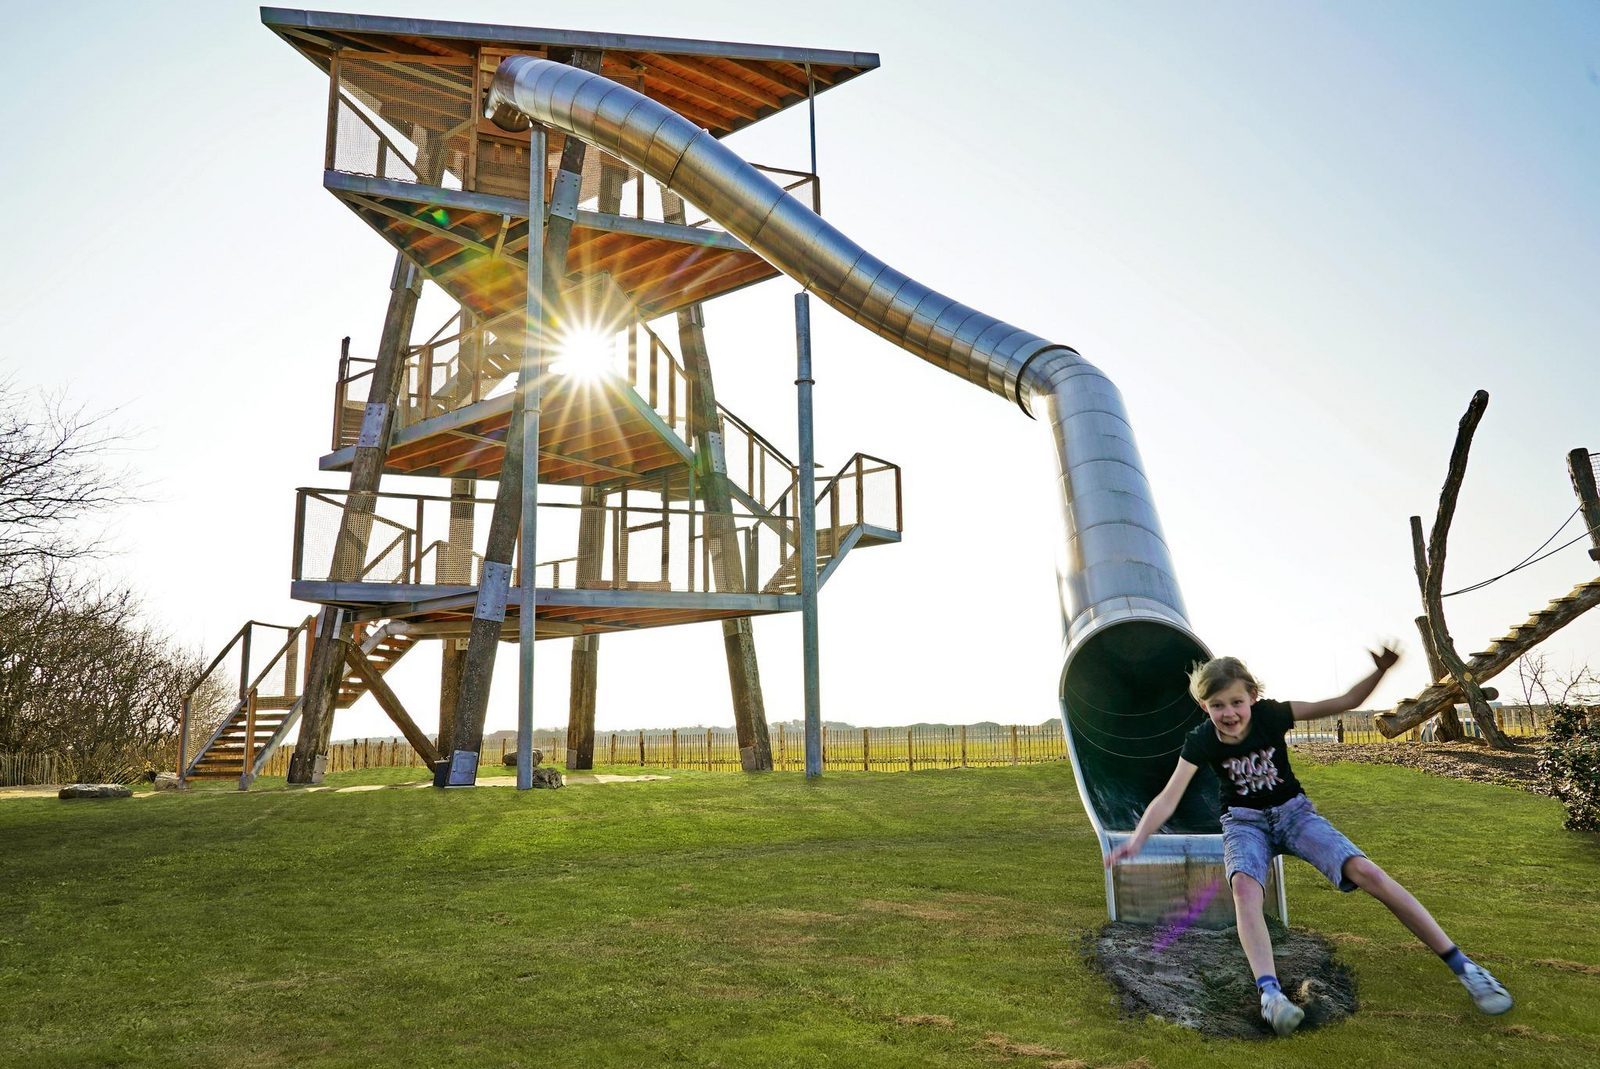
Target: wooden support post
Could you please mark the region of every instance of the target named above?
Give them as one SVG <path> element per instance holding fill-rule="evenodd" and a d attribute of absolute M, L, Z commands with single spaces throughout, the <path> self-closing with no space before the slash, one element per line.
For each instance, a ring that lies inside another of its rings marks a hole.
<path fill-rule="evenodd" d="M 1486 391 L 1478 390 L 1474 395 L 1460 422 L 1440 498 L 1438 510 L 1426 549 L 1427 575 L 1424 592 L 1426 613 L 1439 657 L 1466 697 L 1469 709 L 1483 736 L 1493 749 L 1507 749 L 1510 745 L 1497 726 L 1478 679 L 1466 666 L 1456 651 L 1445 620 L 1442 605 L 1442 588 L 1448 532 L 1465 472 L 1472 437 L 1490 399 Z"/>
<path fill-rule="evenodd" d="M 1569 475 L 1575 492 L 1579 500 L 1582 519 L 1589 532 L 1592 544 L 1590 555 L 1593 560 L 1600 561 L 1600 494 L 1597 490 L 1594 468 L 1588 450 L 1579 447 L 1568 454 Z"/>
<path fill-rule="evenodd" d="M 1428 563 L 1420 516 L 1411 516 L 1410 521 L 1414 568 L 1424 606 L 1424 615 L 1415 619 L 1429 667 L 1431 682 L 1446 678 L 1450 674 L 1438 654 L 1434 636 L 1426 614 L 1427 604 L 1427 583 Z M 1458 741 L 1464 737 L 1464 733 L 1453 707 L 1441 710 L 1438 716 L 1440 729 L 1439 736 L 1442 741 Z"/>
<path fill-rule="evenodd" d="M 436 582 L 447 585 L 472 585 L 476 578 L 472 573 L 472 547 L 474 531 L 474 480 L 454 478 L 451 482 L 451 500 L 447 539 L 439 553 Z M 451 753 L 455 712 L 465 660 L 465 648 L 455 635 L 446 635 L 441 641 L 441 670 L 437 748 L 441 754 Z"/>
<path fill-rule="evenodd" d="M 705 506 L 706 541 L 716 591 L 744 593 L 745 585 L 740 539 L 734 519 L 721 424 L 717 412 L 715 387 L 705 338 L 703 308 L 697 302 L 677 312 L 679 344 L 689 382 L 689 420 L 696 457 L 695 479 Z M 740 617 L 722 621 L 726 661 L 742 768 L 746 771 L 770 771 L 774 767 L 751 619 Z M 663 209 L 665 221 L 681 224 L 685 218 L 683 200 L 663 187 Z"/>
<path fill-rule="evenodd" d="M 475 752 L 480 748 L 497 646 L 501 638 L 504 613 L 503 597 L 510 587 L 511 565 L 521 523 L 524 464 L 518 444 L 523 440 L 524 412 L 520 399 L 530 384 L 518 378 L 518 403 L 513 407 L 485 554 L 484 571 L 470 633 L 454 721 L 453 752 Z M 535 258 L 541 258 L 543 327 L 553 327 L 567 268 L 567 257 L 581 182 L 585 144 L 577 137 L 566 137 L 546 221 L 530 220 L 530 229 L 542 221 L 545 234 L 542 249 L 529 245 L 529 271 L 536 269 Z M 599 69 L 599 52 L 574 52 L 570 65 L 593 72 Z M 524 592 L 524 612 L 535 612 L 532 584 Z M 531 159 L 530 182 L 543 171 L 544 159 Z M 541 330 L 541 335 L 548 338 L 550 330 Z"/>
<path fill-rule="evenodd" d="M 431 740 L 420 729 L 412 719 L 378 670 L 357 645 L 348 645 L 346 649 L 346 661 L 365 683 L 380 706 L 401 731 L 409 743 L 430 765 L 438 761 L 440 757 Z"/>
<path fill-rule="evenodd" d="M 331 579 L 341 582 L 356 581 L 364 564 L 385 460 L 394 422 L 394 411 L 403 377 L 405 359 L 423 281 L 420 271 L 402 254 L 397 254 L 391 282 L 391 294 L 370 382 L 367 405 L 350 470 L 349 488 L 334 549 Z M 307 686 L 298 739 L 287 776 L 289 783 L 313 783 L 317 756 L 325 756 L 344 665 L 342 645 L 349 640 L 348 630 L 337 626 L 339 616 L 333 608 L 324 608 L 308 663 Z M 426 137 L 418 158 L 418 180 L 425 185 L 438 181 L 446 143 L 441 136 Z"/>
<path fill-rule="evenodd" d="M 582 634 L 574 637 L 571 656 L 566 766 L 569 770 L 593 769 L 593 758 L 598 677 L 599 634 Z M 576 570 L 576 581 L 579 589 L 599 582 L 603 568 L 606 516 L 603 493 L 595 488 L 585 488 L 581 494 Z"/>

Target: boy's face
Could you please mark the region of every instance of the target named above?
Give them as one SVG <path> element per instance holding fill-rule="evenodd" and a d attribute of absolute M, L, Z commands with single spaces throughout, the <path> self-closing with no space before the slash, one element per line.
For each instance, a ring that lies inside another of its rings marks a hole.
<path fill-rule="evenodd" d="M 1241 741 L 1248 732 L 1255 695 L 1244 682 L 1235 680 L 1206 699 L 1202 704 L 1213 724 L 1218 736 L 1222 741 L 1230 743 Z"/>

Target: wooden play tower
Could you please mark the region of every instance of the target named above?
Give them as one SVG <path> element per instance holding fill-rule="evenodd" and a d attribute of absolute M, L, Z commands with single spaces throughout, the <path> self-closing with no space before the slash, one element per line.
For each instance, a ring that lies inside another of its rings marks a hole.
<path fill-rule="evenodd" d="M 603 633 L 720 620 L 743 766 L 754 771 L 772 766 L 750 618 L 800 609 L 800 474 L 796 463 L 721 403 L 703 330 L 707 303 L 779 271 L 649 176 L 575 138 L 539 129 L 509 132 L 483 117 L 488 86 L 501 60 L 514 54 L 550 58 L 625 84 L 721 138 L 878 66 L 873 54 L 264 8 L 262 22 L 328 79 L 323 185 L 396 250 L 378 351 L 365 359 L 340 351 L 325 472 L 348 473 L 347 486 L 297 492 L 291 595 L 318 608 L 295 628 L 247 624 L 214 662 L 185 709 L 185 777 L 236 777 L 245 788 L 298 723 L 290 782 L 320 779 L 336 712 L 368 692 L 447 781 L 451 757 L 479 751 L 496 645 L 525 636 L 572 639 L 567 766 L 592 767 L 599 638 Z M 819 584 L 851 549 L 900 540 L 900 469 L 859 453 L 816 484 L 816 565 Z M 419 645 L 440 651 L 438 741 L 423 733 L 384 679 L 388 669 Z M 796 199 L 820 211 L 819 180 L 813 171 L 766 168 Z M 418 323 L 419 297 L 433 284 L 456 308 L 444 323 Z M 385 473 L 438 479 L 435 493 L 392 493 L 381 488 Z M 516 550 L 536 527 L 538 548 L 526 570 Z M 783 332 L 758 344 L 786 346 Z"/>

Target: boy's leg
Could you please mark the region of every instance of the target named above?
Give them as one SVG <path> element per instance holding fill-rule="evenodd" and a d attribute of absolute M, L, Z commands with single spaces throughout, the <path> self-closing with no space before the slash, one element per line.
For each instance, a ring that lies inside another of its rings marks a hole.
<path fill-rule="evenodd" d="M 1231 883 L 1235 905 L 1238 936 L 1246 957 L 1256 978 L 1275 975 L 1275 968 L 1271 941 L 1264 917 L 1264 887 L 1255 877 L 1239 871 L 1233 875 Z"/>
<path fill-rule="evenodd" d="M 1468 991 L 1478 1009 L 1487 1014 L 1503 1014 L 1512 1007 L 1513 1001 L 1505 987 L 1486 969 L 1474 962 L 1452 943 L 1428 911 L 1400 884 L 1365 857 L 1353 857 L 1344 862 L 1343 875 L 1384 904 L 1405 926 L 1442 958 Z"/>
<path fill-rule="evenodd" d="M 1297 1028 L 1304 1018 L 1304 1011 L 1284 995 L 1276 978 L 1270 937 L 1264 918 L 1265 888 L 1272 852 L 1264 815 L 1243 811 L 1230 811 L 1224 815 L 1225 865 L 1234 900 L 1238 935 L 1260 992 L 1261 1015 L 1278 1035 L 1287 1036 Z"/>
<path fill-rule="evenodd" d="M 1345 861 L 1342 868 L 1342 876 L 1380 901 L 1414 934 L 1437 954 L 1445 954 L 1453 947 L 1453 943 L 1432 916 L 1411 893 L 1365 856 L 1352 856 Z"/>

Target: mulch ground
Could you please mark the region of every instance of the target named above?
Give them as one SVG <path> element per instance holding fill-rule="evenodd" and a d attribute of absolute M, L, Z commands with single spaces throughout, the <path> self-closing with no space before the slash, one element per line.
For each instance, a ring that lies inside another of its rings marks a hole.
<path fill-rule="evenodd" d="M 1549 796 L 1550 790 L 1537 770 L 1537 763 L 1547 744 L 1543 738 L 1514 739 L 1515 750 L 1493 751 L 1479 741 L 1445 742 L 1413 742 L 1368 744 L 1340 743 L 1315 743 L 1293 744 L 1292 761 L 1328 764 L 1340 761 L 1369 764 L 1394 764 L 1441 776 L 1514 787 Z"/>
<path fill-rule="evenodd" d="M 1258 994 L 1234 927 L 1218 930 L 1190 928 L 1168 945 L 1152 927 L 1111 921 L 1086 942 L 1084 950 L 1089 963 L 1106 977 L 1116 992 L 1123 1012 L 1131 1016 L 1153 1015 L 1211 1036 L 1244 1039 L 1274 1039 L 1273 1031 L 1260 1016 Z M 1345 1018 L 1356 1012 L 1358 1002 L 1353 975 L 1335 959 L 1331 945 L 1319 935 L 1299 929 L 1286 930 L 1270 921 L 1276 970 L 1286 994 L 1307 1013 L 1300 1030 L 1310 1030 Z"/>

